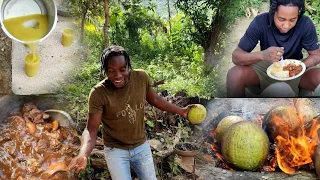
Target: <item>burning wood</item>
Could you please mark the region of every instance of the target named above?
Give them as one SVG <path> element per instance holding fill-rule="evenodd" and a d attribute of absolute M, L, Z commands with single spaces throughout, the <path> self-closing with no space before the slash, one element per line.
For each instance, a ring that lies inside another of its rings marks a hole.
<path fill-rule="evenodd" d="M 234 170 L 228 166 L 225 162 L 221 153 L 221 151 L 219 145 L 216 143 L 212 144 L 210 146 L 213 151 L 215 155 L 215 156 L 221 161 L 217 162 L 216 166 L 219 167 L 224 168 L 222 169 Z"/>
<path fill-rule="evenodd" d="M 270 172 L 275 171 L 278 166 L 275 150 L 276 146 L 275 144 L 270 144 L 270 148 L 269 148 L 270 150 L 267 160 L 264 165 L 262 169 L 265 171 Z"/>

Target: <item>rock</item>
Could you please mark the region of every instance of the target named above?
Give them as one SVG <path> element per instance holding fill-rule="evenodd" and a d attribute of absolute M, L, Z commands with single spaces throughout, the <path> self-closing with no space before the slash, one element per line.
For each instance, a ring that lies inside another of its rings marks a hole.
<path fill-rule="evenodd" d="M 162 144 L 159 140 L 155 139 L 150 139 L 152 140 L 148 140 L 148 142 L 150 145 L 150 147 L 157 151 L 161 151 L 162 147 Z"/>
<path fill-rule="evenodd" d="M 182 168 L 186 171 L 192 174 L 193 175 L 193 169 L 194 171 L 193 165 L 187 164 L 183 162 L 180 158 L 175 158 L 175 162 Z M 196 169 L 195 168 L 195 174 L 194 174 L 196 177 L 200 177 L 199 176 L 200 171 Z"/>
<path fill-rule="evenodd" d="M 226 170 L 222 170 L 222 173 L 225 174 L 228 172 Z"/>
<path fill-rule="evenodd" d="M 314 154 L 313 161 L 313 162 L 315 169 L 316 172 L 319 178 L 320 178 L 320 146 L 318 146 L 318 148 L 317 146 Z"/>
<path fill-rule="evenodd" d="M 298 114 L 298 118 L 299 116 L 300 120 L 302 120 L 304 124 L 308 123 L 313 120 L 313 119 L 317 114 L 316 110 L 313 106 L 313 104 L 309 99 L 305 98 L 295 98 L 297 99 L 293 99 L 296 110 Z"/>

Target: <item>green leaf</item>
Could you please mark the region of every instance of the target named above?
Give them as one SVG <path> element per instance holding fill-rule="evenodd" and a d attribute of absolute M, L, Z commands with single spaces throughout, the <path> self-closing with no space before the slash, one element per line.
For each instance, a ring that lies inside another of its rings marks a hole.
<path fill-rule="evenodd" d="M 154 123 L 152 121 L 148 120 L 147 119 L 146 123 L 148 126 L 153 128 L 154 127 Z"/>

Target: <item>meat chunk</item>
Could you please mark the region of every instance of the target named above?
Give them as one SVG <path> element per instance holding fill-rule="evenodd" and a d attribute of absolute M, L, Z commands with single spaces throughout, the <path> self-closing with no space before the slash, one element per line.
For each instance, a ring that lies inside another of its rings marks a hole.
<path fill-rule="evenodd" d="M 61 146 L 62 148 L 62 144 L 59 140 L 55 139 L 51 139 L 53 140 L 50 140 L 50 145 L 49 145 L 51 150 L 53 151 L 57 151 L 60 150 Z"/>
<path fill-rule="evenodd" d="M 289 77 L 291 77 L 295 76 L 301 72 L 303 68 L 302 67 L 301 65 L 297 65 L 293 63 L 291 63 L 283 67 L 283 70 L 288 71 L 289 71 Z"/>
<path fill-rule="evenodd" d="M 36 159 L 32 158 L 31 159 L 27 159 L 26 163 L 27 167 L 27 172 L 31 174 L 34 173 L 38 172 L 38 168 L 40 167 L 40 164 Z"/>
<path fill-rule="evenodd" d="M 26 121 L 30 121 L 37 124 L 39 123 L 43 123 L 45 119 L 48 119 L 49 117 L 49 115 L 40 110 L 33 104 L 26 104 L 22 107 L 23 117 Z"/>
<path fill-rule="evenodd" d="M 70 155 L 74 153 L 78 153 L 76 151 L 80 149 L 78 147 L 71 144 L 63 144 L 61 150 L 60 148 L 61 154 L 62 155 L 68 154 Z"/>
<path fill-rule="evenodd" d="M 50 144 L 49 145 L 51 150 L 53 151 L 57 151 L 61 148 L 63 139 L 63 137 L 60 131 L 60 129 L 58 129 L 58 130 L 48 134 L 49 140 L 50 140 Z"/>
<path fill-rule="evenodd" d="M 48 143 L 48 141 L 44 139 L 40 139 L 37 143 L 36 148 L 35 146 L 35 151 L 39 153 L 41 153 L 47 150 L 48 146 L 49 141 Z"/>

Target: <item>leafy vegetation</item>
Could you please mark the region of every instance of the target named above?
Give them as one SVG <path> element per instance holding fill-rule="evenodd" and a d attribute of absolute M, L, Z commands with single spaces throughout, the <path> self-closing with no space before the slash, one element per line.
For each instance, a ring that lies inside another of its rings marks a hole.
<path fill-rule="evenodd" d="M 306 0 L 306 3 L 307 9 L 305 14 L 311 18 L 316 25 L 316 27 L 317 33 L 319 38 L 320 36 L 320 0 Z"/>

